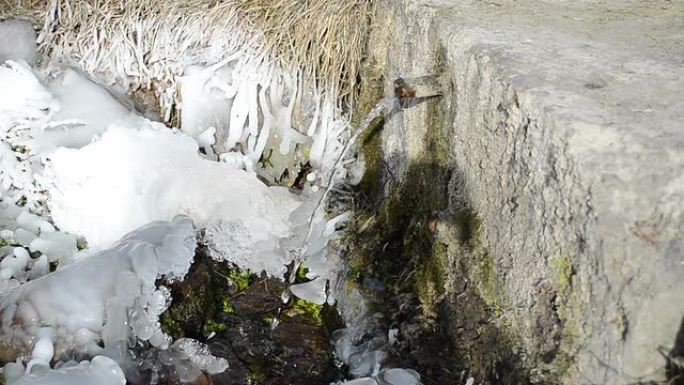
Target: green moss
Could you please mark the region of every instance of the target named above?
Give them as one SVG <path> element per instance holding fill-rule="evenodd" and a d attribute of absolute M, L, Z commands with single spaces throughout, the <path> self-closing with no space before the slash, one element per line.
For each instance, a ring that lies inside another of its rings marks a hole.
<path fill-rule="evenodd" d="M 492 316 L 495 318 L 499 317 L 503 313 L 502 304 L 503 302 L 499 295 L 497 279 L 495 269 L 495 262 L 492 256 L 487 253 L 483 256 L 479 272 L 479 276 L 478 280 L 480 285 L 480 292 L 483 299 L 493 312 Z"/>
<path fill-rule="evenodd" d="M 563 256 L 551 260 L 551 266 L 554 272 L 554 277 L 558 292 L 557 303 L 557 312 L 560 319 L 562 328 L 561 333 L 561 350 L 555 359 L 552 364 L 555 372 L 560 378 L 564 378 L 568 377 L 571 370 L 575 365 L 575 358 L 577 349 L 576 342 L 582 333 L 582 327 L 577 317 L 581 317 L 582 310 L 585 305 L 581 299 L 578 292 L 573 290 L 573 282 L 576 271 L 569 256 Z"/>
<path fill-rule="evenodd" d="M 247 384 L 256 384 L 266 380 L 266 375 L 261 367 L 257 365 L 252 365 L 250 367 L 249 366 L 250 372 L 247 376 L 246 380 Z"/>
<path fill-rule="evenodd" d="M 227 298 L 227 297 L 223 299 L 222 304 L 223 304 L 222 311 L 226 314 L 233 315 L 235 314 L 235 310 L 229 298 Z"/>
<path fill-rule="evenodd" d="M 438 267 L 435 262 L 431 260 L 418 267 L 416 279 L 418 297 L 425 310 L 425 312 L 432 316 L 436 316 L 436 312 L 435 308 L 439 298 L 444 292 L 443 272 Z"/>
<path fill-rule="evenodd" d="M 195 338 L 202 338 L 207 321 L 213 319 L 222 306 L 222 301 L 225 295 L 218 284 L 221 278 L 214 274 L 211 261 L 205 259 L 195 264 L 184 281 L 172 287 L 172 295 L 173 299 L 171 305 L 161 316 L 162 327 L 167 334 L 174 338 L 186 337 Z"/>
<path fill-rule="evenodd" d="M 239 291 L 243 291 L 249 286 L 251 281 L 256 275 L 248 271 L 242 272 L 238 269 L 231 269 L 228 274 L 228 278 L 230 278 L 237 286 Z"/>
<path fill-rule="evenodd" d="M 309 271 L 309 269 L 303 266 L 300 266 L 297 272 L 297 276 L 300 280 L 304 281 L 308 281 L 307 275 Z"/>
<path fill-rule="evenodd" d="M 437 307 L 438 303 L 445 292 L 445 278 L 447 275 L 446 266 L 447 268 L 447 245 L 440 242 L 434 243 L 432 256 L 419 265 L 416 274 L 416 291 L 425 313 L 431 316 L 437 316 Z"/>
<path fill-rule="evenodd" d="M 204 327 L 204 332 L 205 336 L 209 336 L 213 333 L 224 333 L 227 329 L 227 325 L 224 323 L 217 322 L 213 320 L 207 320 L 207 321 Z"/>
<path fill-rule="evenodd" d="M 494 270 L 494 262 L 490 255 L 486 255 L 482 263 L 481 270 L 481 275 L 480 282 L 483 287 L 482 293 L 485 300 L 489 305 L 494 305 L 498 302 L 496 294 L 497 290 L 497 285 L 496 276 Z"/>
<path fill-rule="evenodd" d="M 323 314 L 323 305 L 318 305 L 301 299 L 297 299 L 294 303 L 292 310 L 293 310 L 294 314 L 300 315 L 317 325 L 320 326 L 324 325 Z"/>
<path fill-rule="evenodd" d="M 77 241 L 77 250 L 83 250 L 87 248 L 88 246 L 87 242 L 83 241 L 79 241 L 78 243 Z"/>
<path fill-rule="evenodd" d="M 384 154 L 382 147 L 382 137 L 381 133 L 384 126 L 384 119 L 378 118 L 361 134 L 360 139 L 361 148 L 365 163 L 366 170 L 359 185 L 361 190 L 365 196 L 370 197 L 376 196 L 381 193 L 381 185 L 383 169 L 385 163 Z"/>
<path fill-rule="evenodd" d="M 181 325 L 172 317 L 163 314 L 160 320 L 161 324 L 161 328 L 164 333 L 170 336 L 175 340 L 176 339 L 185 337 L 185 334 Z"/>
<path fill-rule="evenodd" d="M 555 271 L 555 276 L 556 282 L 558 289 L 561 294 L 566 294 L 572 285 L 572 280 L 575 273 L 575 270 L 569 257 L 564 256 L 552 260 L 551 264 Z"/>
<path fill-rule="evenodd" d="M 441 242 L 435 242 L 433 249 L 433 254 L 438 264 L 441 271 L 446 271 L 448 264 L 448 244 Z"/>

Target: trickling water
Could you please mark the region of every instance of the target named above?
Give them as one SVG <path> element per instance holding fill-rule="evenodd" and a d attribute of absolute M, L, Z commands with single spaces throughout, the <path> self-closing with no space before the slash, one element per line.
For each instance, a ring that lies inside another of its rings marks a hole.
<path fill-rule="evenodd" d="M 326 188 L 324 192 L 320 197 L 309 219 L 307 234 L 299 254 L 295 259 L 294 267 L 289 278 L 289 282 L 293 283 L 296 277 L 296 274 L 304 258 L 303 252 L 307 243 L 309 242 L 313 233 L 313 226 L 316 215 L 325 203 L 329 193 L 336 183 L 335 179 L 338 175 L 343 159 L 347 156 L 349 149 L 353 148 L 361 134 L 377 119 L 385 115 L 388 115 L 397 108 L 399 99 L 394 93 L 381 99 L 369 113 L 359 126 L 355 128 L 353 134 L 345 144 L 341 152 L 335 161 L 331 172 L 326 184 Z"/>
<path fill-rule="evenodd" d="M 386 365 L 397 337 L 398 329 L 388 329 L 383 324 L 384 314 L 369 312 L 353 321 L 345 328 L 337 330 L 332 334 L 332 342 L 338 366 L 347 368 L 347 374 L 354 380 L 342 384 L 367 385 L 417 385 L 421 383 L 421 376 L 413 369 L 387 368 Z M 411 79 L 411 87 L 400 77 L 393 82 L 394 89 L 392 94 L 381 99 L 370 112 L 354 132 L 337 161 L 336 166 L 340 167 L 341 162 L 347 154 L 349 149 L 354 147 L 360 135 L 370 128 L 378 118 L 382 117 L 386 118 L 393 114 L 414 106 L 427 100 L 441 95 L 436 78 L 429 76 Z M 335 181 L 331 178 L 328 182 L 326 194 L 332 189 Z M 323 196 L 319 204 L 324 203 L 327 197 Z"/>

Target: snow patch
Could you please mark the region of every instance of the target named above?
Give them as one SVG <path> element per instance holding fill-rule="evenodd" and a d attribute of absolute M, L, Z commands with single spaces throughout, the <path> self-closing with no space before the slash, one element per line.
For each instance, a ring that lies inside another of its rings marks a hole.
<path fill-rule="evenodd" d="M 46 178 L 53 181 L 49 206 L 55 224 L 63 230 L 84 235 L 92 249 L 106 248 L 128 231 L 154 220 L 168 220 L 179 213 L 189 215 L 200 228 L 205 228 L 205 240 L 214 258 L 231 261 L 254 272 L 266 271 L 269 275 L 282 275 L 289 260 L 286 252 L 279 247 L 280 240 L 291 236 L 291 224 L 288 217 L 300 204 L 299 200 L 285 189 L 266 187 L 253 173 L 233 168 L 227 164 L 207 160 L 199 155 L 197 142 L 187 135 L 151 125 L 135 129 L 112 125 L 100 139 L 78 150 L 63 148 L 56 150 L 46 171 Z"/>
<path fill-rule="evenodd" d="M 36 34 L 30 22 L 12 19 L 0 21 L 0 63 L 10 60 L 19 61 L 24 61 L 30 63 L 34 63 L 36 59 Z"/>

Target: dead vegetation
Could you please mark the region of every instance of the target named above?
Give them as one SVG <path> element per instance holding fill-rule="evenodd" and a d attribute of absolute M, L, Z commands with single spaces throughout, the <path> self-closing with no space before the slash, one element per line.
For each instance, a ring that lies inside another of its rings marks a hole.
<path fill-rule="evenodd" d="M 92 75 L 113 79 L 130 91 L 139 88 L 150 89 L 154 83 L 161 97 L 175 93 L 175 77 L 181 74 L 185 65 L 218 62 L 238 52 L 247 53 L 260 65 L 296 68 L 316 81 L 318 87 L 333 91 L 349 108 L 353 102 L 353 87 L 357 77 L 369 23 L 371 0 L 238 0 L 234 1 L 180 0 L 0 0 L 0 17 L 31 17 L 42 30 L 39 39 L 41 52 L 76 63 Z"/>

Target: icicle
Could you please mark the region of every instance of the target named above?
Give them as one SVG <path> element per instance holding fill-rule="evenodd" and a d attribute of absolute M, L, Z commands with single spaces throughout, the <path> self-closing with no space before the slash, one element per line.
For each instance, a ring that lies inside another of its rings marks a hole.
<path fill-rule="evenodd" d="M 231 109 L 229 128 L 229 133 L 227 141 L 227 148 L 230 149 L 236 145 L 243 133 L 250 109 L 249 87 L 248 82 L 242 81 L 238 87 L 237 93 Z"/>
<path fill-rule="evenodd" d="M 249 130 L 249 135 L 253 137 L 254 136 L 258 135 L 258 124 L 259 120 L 258 107 L 258 83 L 254 79 L 250 78 L 248 82 L 248 88 L 249 112 L 248 118 Z"/>
<path fill-rule="evenodd" d="M 321 109 L 321 96 L 320 92 L 316 89 L 314 96 L 315 111 L 310 125 L 307 132 L 308 136 L 313 137 L 316 131 L 318 125 L 319 117 Z"/>
<path fill-rule="evenodd" d="M 254 150 L 250 155 L 254 162 L 256 162 L 264 151 L 270 134 L 272 116 L 269 110 L 265 95 L 266 89 L 263 87 L 259 93 L 259 98 L 260 104 L 262 108 L 263 118 L 263 124 L 257 141 Z"/>

